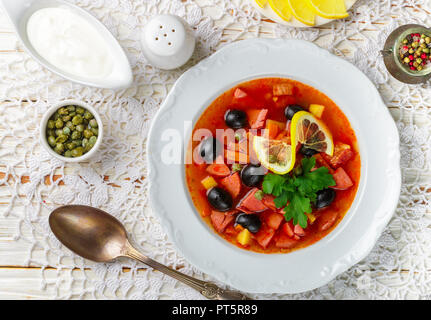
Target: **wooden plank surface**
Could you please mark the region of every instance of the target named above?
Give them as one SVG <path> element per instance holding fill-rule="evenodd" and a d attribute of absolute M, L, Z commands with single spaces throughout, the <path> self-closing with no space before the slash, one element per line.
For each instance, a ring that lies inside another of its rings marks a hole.
<path fill-rule="evenodd" d="M 91 291 L 92 285 L 89 279 L 94 279 L 95 275 L 91 271 L 73 270 L 57 270 L 53 268 L 42 269 L 34 262 L 45 257 L 46 252 L 41 248 L 34 248 L 24 239 L 30 235 L 30 229 L 19 224 L 19 219 L 10 218 L 4 219 L 0 218 L 0 299 L 46 299 L 56 296 L 67 298 L 100 298 L 89 293 L 85 293 L 85 288 Z M 4 14 L 0 11 L 0 60 L 7 62 L 22 58 L 24 51 L 15 34 L 12 27 Z M 259 26 L 252 27 L 244 33 L 241 24 L 232 24 L 223 33 L 223 39 L 242 39 L 256 37 L 274 37 L 272 21 L 264 19 Z M 5 175 L 6 169 L 0 166 L 0 178 L 3 182 L 0 186 L 0 213 L 5 211 L 10 204 L 11 198 L 9 187 L 15 178 L 11 175 Z M 56 172 L 53 177 L 45 176 L 44 184 L 49 185 L 58 180 L 72 169 L 67 168 L 62 172 Z M 166 299 L 172 294 L 173 290 L 185 290 L 184 286 L 168 283 L 164 289 Z M 391 113 L 396 120 L 400 117 L 400 111 L 397 105 L 398 101 L 391 101 L 388 106 Z M 375 37 L 379 31 L 378 27 L 386 22 L 380 22 L 370 26 L 363 31 Z M 24 173 L 24 168 L 17 166 L 17 174 L 23 184 L 30 182 L 28 173 Z M 345 44 L 340 44 L 340 54 L 347 56 L 353 54 L 355 48 Z M 425 127 L 430 125 L 430 118 L 417 117 L 414 121 L 419 126 Z M 125 294 L 119 291 L 113 292 L 107 291 L 105 296 L 110 297 L 124 298 Z M 16 203 L 13 208 L 14 212 L 19 215 L 25 210 L 22 204 Z M 431 171 L 420 176 L 423 181 L 418 182 L 428 183 L 431 176 Z M 2 160 L 13 162 L 15 157 L 11 154 L 2 155 Z M 363 39 L 353 34 L 348 41 L 361 43 Z M 2 142 L 5 149 L 14 145 L 11 140 L 6 139 Z M 326 25 L 318 28 L 324 31 L 331 31 L 331 25 Z M 411 175 L 407 174 L 407 180 L 417 178 L 413 172 Z M 217 11 L 205 10 L 209 15 L 217 15 Z M 400 284 L 400 279 L 395 279 L 392 284 L 395 286 Z M 215 23 L 223 26 L 226 21 L 219 20 Z M 61 283 L 59 290 L 55 289 L 55 283 Z M 160 88 L 160 92 L 154 94 L 161 96 L 164 91 Z M 25 109 L 25 102 L 17 107 Z M 156 272 L 149 275 L 155 277 L 159 276 Z M 71 282 L 72 272 L 76 281 Z M 105 181 L 109 181 L 109 176 L 104 176 Z M 199 0 L 198 3 L 204 4 L 205 0 Z M 323 38 L 319 44 L 323 45 L 325 40 Z M 0 125 L 0 132 L 6 129 Z M 0 104 L 9 103 L 6 101 L 0 101 Z M 43 278 L 45 282 L 45 286 L 41 285 Z M 25 197 L 22 193 L 17 197 Z M 115 187 L 120 187 L 115 184 L 110 184 Z M 22 238 L 17 237 L 22 233 Z M 417 297 L 412 293 L 412 298 Z M 127 277 L 127 273 L 121 276 Z M 142 272 L 146 269 L 142 268 Z"/>

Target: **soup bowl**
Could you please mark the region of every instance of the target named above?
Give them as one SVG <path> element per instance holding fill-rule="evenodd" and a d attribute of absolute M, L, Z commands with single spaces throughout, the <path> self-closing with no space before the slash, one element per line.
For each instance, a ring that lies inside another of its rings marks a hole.
<path fill-rule="evenodd" d="M 243 291 L 258 293 L 296 293 L 314 289 L 323 285 L 361 260 L 370 252 L 396 208 L 401 186 L 399 138 L 396 126 L 377 90 L 368 78 L 353 65 L 306 41 L 290 40 L 253 39 L 241 41 L 228 45 L 183 74 L 173 87 L 153 121 L 147 146 L 149 167 L 150 199 L 153 210 L 158 216 L 170 239 L 185 258 L 199 269 L 220 281 Z M 242 82 L 265 77 L 289 78 L 304 83 L 322 92 L 335 102 L 347 117 L 356 135 L 361 162 L 361 176 L 355 199 L 345 216 L 332 232 L 319 241 L 307 247 L 290 253 L 264 254 L 240 249 L 216 235 L 200 217 L 191 200 L 185 181 L 185 156 L 193 125 L 204 111 L 220 94 Z"/>

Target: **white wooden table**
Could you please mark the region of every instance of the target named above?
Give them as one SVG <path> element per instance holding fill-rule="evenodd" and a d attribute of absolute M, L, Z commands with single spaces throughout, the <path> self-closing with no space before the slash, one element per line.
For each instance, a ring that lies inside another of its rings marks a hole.
<path fill-rule="evenodd" d="M 50 283 L 60 282 L 64 284 L 59 287 L 60 295 L 72 291 L 78 291 L 89 285 L 88 281 L 74 281 L 71 288 L 69 281 L 71 272 L 75 275 L 75 279 L 84 278 L 83 270 L 64 270 L 60 272 L 54 268 L 48 268 L 43 271 L 47 286 L 41 286 L 42 273 L 39 266 L 33 264 L 27 260 L 30 250 L 34 256 L 45 254 L 42 250 L 31 248 L 29 244 L 22 240 L 15 241 L 15 236 L 18 231 L 16 221 L 10 218 L 5 219 L 0 215 L 0 299 L 41 299 L 50 298 L 56 293 Z M 0 12 L 0 61 L 25 54 L 9 22 L 3 12 Z M 259 26 L 243 32 L 241 25 L 232 24 L 224 31 L 223 39 L 241 39 L 253 37 L 275 37 L 272 22 L 264 19 Z M 7 188 L 0 185 L 0 213 L 10 204 L 10 195 Z M 337 47 L 343 55 L 348 56 L 353 54 L 353 48 L 340 43 Z M 387 106 L 396 120 L 400 115 L 396 100 Z M 378 35 L 378 28 L 369 28 L 368 32 L 371 37 Z M 106 295 L 114 297 L 122 293 L 107 292 Z M 318 28 L 322 30 L 330 30 L 331 25 L 326 25 Z M 217 13 L 207 9 L 206 14 L 212 15 Z M 29 177 L 22 177 L 22 183 L 28 182 Z M 427 120 L 417 123 L 424 126 L 428 124 Z M 0 107 L 6 101 L 0 96 Z M 0 179 L 5 178 L 0 166 Z M 167 285 L 165 290 L 169 292 L 173 288 Z M 205 4 L 206 0 L 197 0 L 196 2 Z M 349 41 L 363 41 L 354 37 Z M 93 272 L 89 270 L 87 276 L 91 278 Z M 15 206 L 14 210 L 22 210 L 20 206 Z M 325 39 L 319 39 L 320 44 L 324 44 Z M 5 129 L 0 122 L 0 131 Z M 403 284 L 394 282 L 394 286 Z M 404 0 L 407 4 L 409 0 Z M 26 232 L 24 228 L 21 232 Z M 429 278 L 431 280 L 431 270 Z"/>

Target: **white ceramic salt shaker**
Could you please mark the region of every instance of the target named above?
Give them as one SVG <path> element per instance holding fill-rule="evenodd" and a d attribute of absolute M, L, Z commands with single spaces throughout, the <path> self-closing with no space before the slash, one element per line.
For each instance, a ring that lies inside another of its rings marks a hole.
<path fill-rule="evenodd" d="M 148 61 L 153 65 L 161 69 L 168 70 L 174 69 L 183 65 L 189 60 L 193 53 L 195 48 L 195 38 L 190 27 L 184 19 L 174 15 L 158 15 L 150 20 L 144 28 L 141 39 L 143 52 Z"/>

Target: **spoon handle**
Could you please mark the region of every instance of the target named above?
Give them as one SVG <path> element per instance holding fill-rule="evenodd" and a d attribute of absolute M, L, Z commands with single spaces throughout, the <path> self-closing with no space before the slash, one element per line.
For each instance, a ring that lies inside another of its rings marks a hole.
<path fill-rule="evenodd" d="M 226 290 L 219 287 L 213 283 L 200 280 L 192 277 L 170 268 L 144 255 L 131 246 L 128 242 L 126 253 L 125 251 L 124 256 L 137 260 L 167 275 L 172 277 L 177 280 L 182 282 L 198 291 L 204 296 L 209 299 L 222 300 L 252 300 L 245 295 L 239 292 L 230 290 Z"/>

